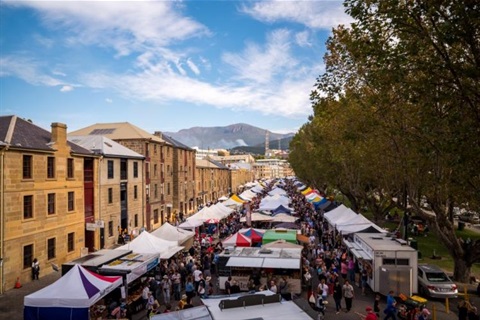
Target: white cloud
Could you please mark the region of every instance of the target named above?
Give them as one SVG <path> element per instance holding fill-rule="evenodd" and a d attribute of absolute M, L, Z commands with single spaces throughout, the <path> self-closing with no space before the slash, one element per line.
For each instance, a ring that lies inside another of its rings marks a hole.
<path fill-rule="evenodd" d="M 36 35 L 33 35 L 34 40 L 42 46 L 47 48 L 51 48 L 53 46 L 54 42 L 52 39 L 45 37 L 39 34 L 34 34 Z"/>
<path fill-rule="evenodd" d="M 330 29 L 340 24 L 348 25 L 354 20 L 344 12 L 343 1 L 314 1 L 279 1 L 253 2 L 253 5 L 247 4 L 242 6 L 241 11 L 260 21 L 272 23 L 278 21 L 286 21 L 298 23 L 314 29 Z"/>
<path fill-rule="evenodd" d="M 73 87 L 69 85 L 65 85 L 61 87 L 60 91 L 63 92 L 69 92 L 73 90 Z"/>
<path fill-rule="evenodd" d="M 195 21 L 181 14 L 181 4 L 173 1 L 93 1 L 86 3 L 81 1 L 10 1 L 5 3 L 12 6 L 24 6 L 33 8 L 39 11 L 45 24 L 52 28 L 68 30 L 71 35 L 68 39 L 69 44 L 79 43 L 92 44 L 114 48 L 120 56 L 129 54 L 134 51 L 142 51 L 146 48 L 154 48 L 163 47 L 174 42 L 209 33 L 206 27 Z"/>
<path fill-rule="evenodd" d="M 190 69 L 197 75 L 201 74 L 199 69 L 190 58 L 189 60 L 188 58 L 187 62 L 186 62 Z"/>
<path fill-rule="evenodd" d="M 244 51 L 240 53 L 227 53 L 223 55 L 223 60 L 230 65 L 236 70 L 238 78 L 244 80 L 249 80 L 261 83 L 269 83 L 275 75 L 282 74 L 288 69 L 294 67 L 297 63 L 295 59 L 290 53 L 290 32 L 284 29 L 280 29 L 273 32 L 267 36 L 266 44 L 264 49 L 254 43 L 249 43 Z"/>
<path fill-rule="evenodd" d="M 106 98 L 105 101 L 106 102 L 110 104 L 114 102 L 113 101 L 111 98 Z"/>
<path fill-rule="evenodd" d="M 46 67 L 34 59 L 21 56 L 5 56 L 0 59 L 0 77 L 13 76 L 21 79 L 33 85 L 43 85 L 52 87 L 55 86 L 63 85 L 65 82 L 45 74 L 45 72 L 41 69 Z"/>
<path fill-rule="evenodd" d="M 310 36 L 310 31 L 309 33 L 306 29 L 305 31 L 299 32 L 295 34 L 295 40 L 298 46 L 299 45 L 301 47 L 311 47 L 312 45 L 312 44 L 309 38 Z"/>

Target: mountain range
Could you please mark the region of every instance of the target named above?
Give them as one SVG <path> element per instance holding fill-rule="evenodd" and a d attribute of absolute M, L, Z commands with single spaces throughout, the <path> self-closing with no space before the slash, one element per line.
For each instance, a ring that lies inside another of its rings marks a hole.
<path fill-rule="evenodd" d="M 194 127 L 187 129 L 183 129 L 177 132 L 163 132 L 163 134 L 169 136 L 182 143 L 190 147 L 197 147 L 201 149 L 239 149 L 255 147 L 255 149 L 261 148 L 265 149 L 265 140 L 267 130 L 263 129 L 243 123 L 239 123 L 221 127 Z M 284 134 L 269 132 L 269 145 L 270 149 L 278 149 L 279 144 L 282 150 L 288 149 L 288 144 L 294 135 L 294 133 L 290 133 Z"/>

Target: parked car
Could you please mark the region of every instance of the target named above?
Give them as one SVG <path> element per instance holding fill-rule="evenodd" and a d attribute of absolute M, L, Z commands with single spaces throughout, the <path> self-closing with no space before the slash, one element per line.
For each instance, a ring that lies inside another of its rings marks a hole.
<path fill-rule="evenodd" d="M 458 293 L 457 285 L 449 278 L 447 274 L 436 265 L 427 264 L 425 265 L 418 265 L 418 286 L 420 295 L 433 297 L 434 298 L 453 298 L 457 297 Z"/>

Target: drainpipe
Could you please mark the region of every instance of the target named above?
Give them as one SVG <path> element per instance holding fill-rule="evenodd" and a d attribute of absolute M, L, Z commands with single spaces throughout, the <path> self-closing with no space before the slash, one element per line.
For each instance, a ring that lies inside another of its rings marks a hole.
<path fill-rule="evenodd" d="M 8 147 L 1 149 L 0 162 L 0 195 L 1 199 L 0 218 L 0 266 L 1 271 L 0 274 L 0 295 L 3 295 L 4 291 L 5 282 L 4 277 L 4 248 L 5 226 L 5 199 L 4 192 L 5 194 L 4 178 L 5 174 L 4 165 L 5 152 L 7 151 Z"/>
<path fill-rule="evenodd" d="M 101 185 L 102 187 L 101 181 L 101 177 L 103 160 L 104 156 L 102 154 L 99 158 L 97 172 L 98 176 L 97 181 L 98 179 L 98 209 L 99 221 L 102 221 L 102 215 L 101 196 Z M 103 249 L 100 245 L 102 241 L 101 240 L 101 232 L 99 228 L 99 241 L 98 248 Z M 105 245 L 105 229 L 104 230 L 104 247 Z M 105 228 L 105 224 L 104 223 L 104 228 Z"/>

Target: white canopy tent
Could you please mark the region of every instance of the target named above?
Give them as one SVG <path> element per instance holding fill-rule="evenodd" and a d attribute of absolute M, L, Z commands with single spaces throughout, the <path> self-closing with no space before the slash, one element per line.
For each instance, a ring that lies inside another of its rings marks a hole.
<path fill-rule="evenodd" d="M 168 259 L 176 253 L 183 250 L 184 246 L 178 246 L 178 241 L 170 241 L 159 238 L 151 234 L 144 230 L 141 234 L 128 243 L 115 249 L 116 250 L 131 250 L 135 252 L 149 254 L 159 254 L 161 259 Z"/>
<path fill-rule="evenodd" d="M 152 235 L 157 237 L 161 239 L 169 241 L 176 240 L 178 245 L 182 246 L 186 246 L 185 244 L 191 239 L 195 236 L 195 233 L 191 231 L 176 227 L 167 222 L 160 227 L 151 233 Z"/>
<path fill-rule="evenodd" d="M 259 212 L 253 212 L 251 215 L 251 221 L 272 221 L 273 219 L 273 217 L 269 215 L 263 214 Z M 242 217 L 241 219 L 240 217 L 240 222 L 246 222 L 246 217 Z"/>

